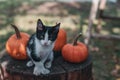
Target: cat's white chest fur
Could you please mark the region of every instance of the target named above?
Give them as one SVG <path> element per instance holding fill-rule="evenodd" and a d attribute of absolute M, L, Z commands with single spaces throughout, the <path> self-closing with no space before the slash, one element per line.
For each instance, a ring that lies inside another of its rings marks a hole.
<path fill-rule="evenodd" d="M 43 56 L 44 58 L 44 56 L 49 54 L 49 52 L 50 54 L 53 49 L 54 45 L 54 44 L 47 46 L 45 46 L 41 45 L 40 40 L 39 41 L 36 37 L 35 40 L 35 45 L 36 43 L 35 48 L 35 54 L 38 56 Z"/>

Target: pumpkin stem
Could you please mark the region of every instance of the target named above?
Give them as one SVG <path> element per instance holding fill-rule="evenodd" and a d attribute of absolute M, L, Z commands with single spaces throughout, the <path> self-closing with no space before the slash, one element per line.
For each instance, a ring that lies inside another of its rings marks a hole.
<path fill-rule="evenodd" d="M 17 39 L 20 39 L 21 37 L 20 33 L 18 29 L 15 25 L 11 24 L 11 25 L 14 29 L 16 33 Z"/>
<path fill-rule="evenodd" d="M 77 45 L 77 41 L 82 34 L 83 33 L 79 33 L 74 40 L 73 45 Z"/>

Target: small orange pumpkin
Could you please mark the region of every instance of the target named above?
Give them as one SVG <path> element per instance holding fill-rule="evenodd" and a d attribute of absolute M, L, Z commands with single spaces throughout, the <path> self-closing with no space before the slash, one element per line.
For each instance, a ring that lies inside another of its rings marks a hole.
<path fill-rule="evenodd" d="M 62 55 L 65 60 L 73 63 L 78 63 L 83 61 L 86 60 L 87 56 L 88 58 L 88 50 L 86 46 L 86 45 L 81 42 L 77 42 L 78 38 L 82 35 L 80 33 L 75 39 L 73 45 L 71 44 L 67 44 L 63 47 L 62 51 Z"/>
<path fill-rule="evenodd" d="M 64 29 L 59 29 L 58 37 L 57 38 L 55 42 L 54 49 L 52 50 L 57 51 L 61 51 L 64 45 L 66 44 L 67 40 L 66 31 L 65 33 Z"/>
<path fill-rule="evenodd" d="M 16 34 L 14 34 L 10 37 L 6 43 L 6 49 L 9 55 L 14 58 L 16 59 L 23 60 L 27 58 L 26 50 L 26 46 L 29 39 L 29 35 L 28 34 L 23 32 L 19 32 L 18 28 L 14 25 L 10 25 L 15 29 Z"/>

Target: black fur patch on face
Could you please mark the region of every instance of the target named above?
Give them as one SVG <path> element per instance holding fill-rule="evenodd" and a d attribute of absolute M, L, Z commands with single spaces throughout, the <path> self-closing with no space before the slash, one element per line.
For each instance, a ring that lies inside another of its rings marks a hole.
<path fill-rule="evenodd" d="M 39 40 L 43 40 L 45 37 L 45 33 L 48 32 L 48 40 L 50 40 L 54 42 L 56 39 L 59 31 L 60 23 L 54 26 L 47 26 L 43 25 L 43 24 L 41 20 L 38 20 L 37 24 L 37 28 L 36 33 L 37 37 Z"/>

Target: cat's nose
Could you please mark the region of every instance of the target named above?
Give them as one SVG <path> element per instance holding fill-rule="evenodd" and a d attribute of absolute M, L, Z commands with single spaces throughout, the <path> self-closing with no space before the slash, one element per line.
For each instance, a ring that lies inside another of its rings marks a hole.
<path fill-rule="evenodd" d="M 46 43 L 45 41 L 44 45 L 48 45 L 47 41 Z"/>

